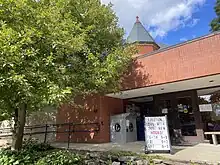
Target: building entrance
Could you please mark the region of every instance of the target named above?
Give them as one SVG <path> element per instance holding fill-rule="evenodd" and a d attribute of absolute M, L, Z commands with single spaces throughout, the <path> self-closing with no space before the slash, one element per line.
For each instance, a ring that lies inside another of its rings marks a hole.
<path fill-rule="evenodd" d="M 136 113 L 137 119 L 136 117 L 137 125 L 137 140 L 140 141 L 144 141 L 145 139 L 145 134 L 144 121 L 145 117 L 150 116 L 150 112 L 153 112 L 154 105 L 153 101 L 153 97 L 143 97 L 141 98 L 129 99 L 126 108 L 126 112 Z"/>
<path fill-rule="evenodd" d="M 198 108 L 196 91 L 187 91 L 185 92 L 181 92 L 166 94 L 158 95 L 154 97 L 155 101 L 155 112 L 156 110 L 158 114 L 162 115 L 163 114 L 168 116 L 168 122 L 171 139 L 171 140 L 173 144 L 186 143 L 190 143 L 194 144 L 195 143 L 202 142 L 203 140 L 203 126 L 201 120 L 201 115 Z"/>
<path fill-rule="evenodd" d="M 214 87 L 216 88 L 212 88 L 202 89 L 197 91 L 198 95 L 199 105 L 200 112 L 202 116 L 202 121 L 204 125 L 204 132 L 219 132 L 220 130 L 220 91 L 220 87 Z M 213 143 L 211 135 L 205 135 L 205 139 L 212 143 Z M 217 136 L 219 144 L 220 142 L 220 137 L 218 136 Z"/>
<path fill-rule="evenodd" d="M 150 101 L 143 98 L 133 99 L 129 99 L 128 102 L 134 107 L 133 111 L 137 116 L 137 139 L 141 141 L 145 139 L 144 136 L 144 117 L 149 116 L 159 116 L 166 115 L 168 119 L 168 122 L 170 137 L 172 144 L 192 144 L 201 142 L 204 140 L 203 131 L 203 126 L 200 113 L 198 108 L 197 97 L 196 91 L 189 91 L 183 92 L 172 93 L 152 96 Z"/>

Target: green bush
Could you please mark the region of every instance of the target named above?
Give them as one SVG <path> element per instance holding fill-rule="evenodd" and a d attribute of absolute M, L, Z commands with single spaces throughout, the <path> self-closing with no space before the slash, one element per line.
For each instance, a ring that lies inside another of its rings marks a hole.
<path fill-rule="evenodd" d="M 77 165 L 81 164 L 80 161 L 82 161 L 80 157 L 77 155 L 71 152 L 62 150 L 58 151 L 52 150 L 54 151 L 39 151 L 40 146 L 36 147 L 37 151 L 32 148 L 32 147 L 24 149 L 23 148 L 20 152 L 8 150 L 9 149 L 0 150 L 0 165 L 72 165 L 77 164 Z"/>
<path fill-rule="evenodd" d="M 36 151 L 40 152 L 38 151 L 46 151 L 54 149 L 50 144 L 45 143 L 41 143 L 37 140 L 33 139 L 29 139 L 29 140 L 23 142 L 23 145 L 22 150 Z"/>
<path fill-rule="evenodd" d="M 25 141 L 23 147 L 21 151 L 11 151 L 10 148 L 8 148 L 0 150 L 0 165 L 18 165 L 16 164 L 23 165 L 32 165 L 36 162 L 41 158 L 47 155 L 48 152 L 52 149 L 54 149 L 48 144 L 44 144 L 40 143 L 35 140 L 27 140 L 29 141 Z"/>
<path fill-rule="evenodd" d="M 78 165 L 82 163 L 80 163 L 81 159 L 78 155 L 77 155 L 68 151 L 57 151 L 59 152 L 54 152 L 44 157 L 37 161 L 36 165 L 75 165 L 73 164 Z"/>
<path fill-rule="evenodd" d="M 33 164 L 37 158 L 37 155 L 40 155 L 35 153 L 37 152 L 33 152 L 21 151 L 19 152 L 7 150 L 1 150 L 0 153 L 0 164 L 3 165 L 26 165 Z"/>

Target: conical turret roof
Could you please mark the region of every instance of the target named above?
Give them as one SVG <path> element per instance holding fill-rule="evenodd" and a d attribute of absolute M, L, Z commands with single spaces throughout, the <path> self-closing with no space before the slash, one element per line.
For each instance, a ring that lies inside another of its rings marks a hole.
<path fill-rule="evenodd" d="M 139 20 L 139 19 L 138 15 L 136 18 L 136 22 L 135 22 L 133 27 L 127 39 L 127 43 L 133 43 L 137 42 L 146 43 L 155 43 L 154 39 L 153 38 L 145 28 Z"/>

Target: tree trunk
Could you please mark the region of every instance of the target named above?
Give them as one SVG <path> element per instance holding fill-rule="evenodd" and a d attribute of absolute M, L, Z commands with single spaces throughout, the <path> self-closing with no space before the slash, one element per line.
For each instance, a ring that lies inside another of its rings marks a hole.
<path fill-rule="evenodd" d="M 26 122 L 26 105 L 22 105 L 19 109 L 15 109 L 14 122 L 14 126 L 12 132 L 12 141 L 11 150 L 20 150 L 22 147 L 23 138 L 25 122 Z"/>

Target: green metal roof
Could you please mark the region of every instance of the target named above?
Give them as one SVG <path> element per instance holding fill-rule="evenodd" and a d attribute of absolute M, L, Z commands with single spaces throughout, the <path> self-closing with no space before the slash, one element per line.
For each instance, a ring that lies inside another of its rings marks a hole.
<path fill-rule="evenodd" d="M 127 39 L 127 43 L 143 42 L 150 43 L 148 42 L 153 43 L 151 42 L 155 43 L 154 39 L 152 37 L 144 27 L 140 21 L 139 22 L 139 17 L 136 17 L 137 20 L 136 21 Z"/>

